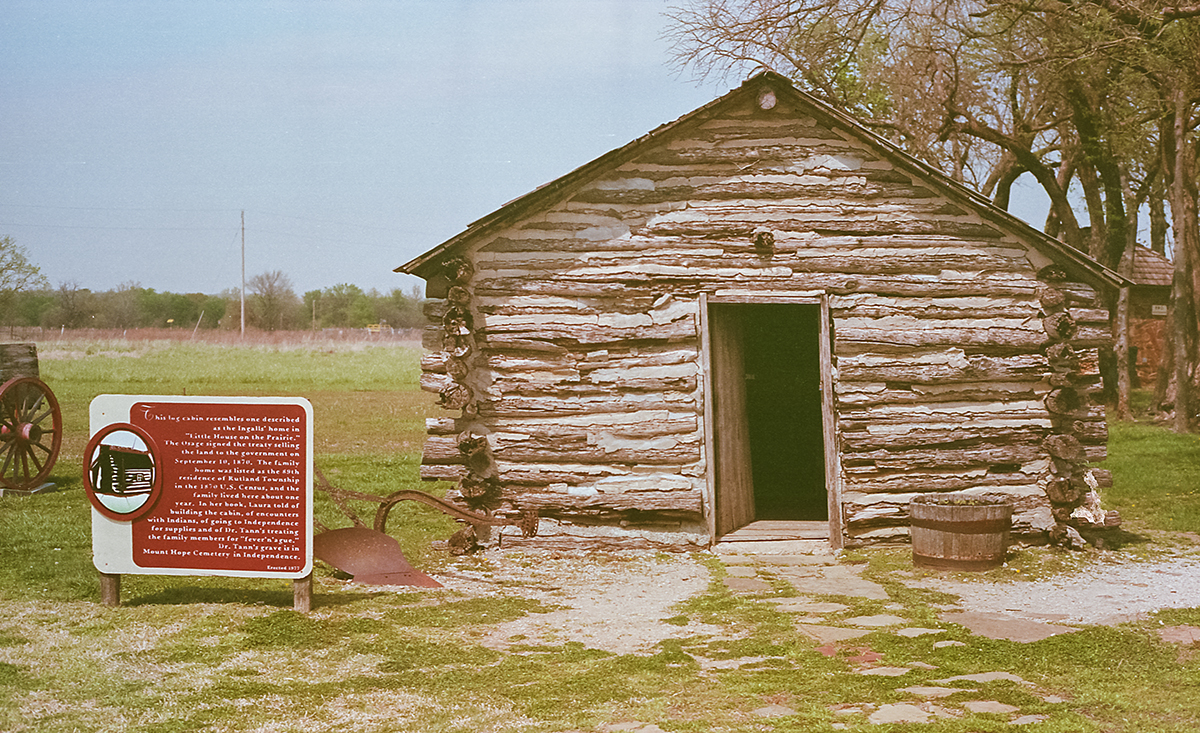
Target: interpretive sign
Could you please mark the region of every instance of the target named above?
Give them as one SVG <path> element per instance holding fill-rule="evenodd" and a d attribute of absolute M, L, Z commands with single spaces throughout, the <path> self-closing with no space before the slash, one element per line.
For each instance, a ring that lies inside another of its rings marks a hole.
<path fill-rule="evenodd" d="M 303 398 L 141 396 L 102 395 L 92 400 L 90 416 L 92 438 L 85 453 L 84 483 L 92 504 L 94 566 L 105 575 L 138 574 L 206 575 L 302 579 L 312 571 L 312 408 Z"/>

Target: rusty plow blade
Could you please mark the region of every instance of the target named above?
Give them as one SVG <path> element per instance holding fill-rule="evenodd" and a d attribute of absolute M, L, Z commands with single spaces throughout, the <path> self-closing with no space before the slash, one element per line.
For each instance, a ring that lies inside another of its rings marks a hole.
<path fill-rule="evenodd" d="M 339 570 L 351 574 L 354 582 L 369 585 L 401 585 L 434 588 L 443 587 L 440 583 L 413 566 L 406 559 L 397 540 L 382 532 L 361 527 L 351 527 L 323 532 L 314 537 L 313 552 L 317 558 Z"/>

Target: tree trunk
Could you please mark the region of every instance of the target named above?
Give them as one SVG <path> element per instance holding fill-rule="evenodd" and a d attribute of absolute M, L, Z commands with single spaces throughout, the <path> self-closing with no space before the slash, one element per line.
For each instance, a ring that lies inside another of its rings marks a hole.
<path fill-rule="evenodd" d="M 1130 376 L 1133 366 L 1130 361 L 1129 337 L 1130 325 L 1129 320 L 1130 290 L 1127 286 L 1120 289 L 1113 316 L 1114 332 L 1114 340 L 1117 374 L 1116 416 L 1118 420 L 1131 421 L 1133 417 L 1130 402 L 1131 381 Z M 1131 278 L 1137 234 L 1136 218 L 1137 206 L 1136 195 L 1128 184 L 1128 177 L 1122 175 L 1122 185 L 1126 212 L 1133 212 L 1133 221 L 1124 220 L 1124 249 L 1117 262 L 1118 273 L 1127 278 Z"/>
<path fill-rule="evenodd" d="M 1196 296 L 1200 286 L 1197 282 L 1196 262 L 1200 248 L 1200 223 L 1197 219 L 1197 192 L 1192 170 L 1195 151 L 1188 136 L 1191 105 L 1182 87 L 1175 89 L 1175 102 L 1173 132 L 1174 146 L 1171 206 L 1175 236 L 1175 267 L 1173 285 L 1175 343 L 1174 347 L 1176 388 L 1174 431 L 1183 433 L 1188 431 L 1190 414 L 1191 364 L 1189 344 L 1197 330 Z"/>
<path fill-rule="evenodd" d="M 1162 356 L 1156 377 L 1155 389 L 1152 404 L 1155 410 L 1159 410 L 1175 398 L 1172 390 L 1174 371 L 1174 304 L 1169 306 L 1166 322 L 1168 326 L 1163 332 L 1163 345 Z"/>
<path fill-rule="evenodd" d="M 1130 405 L 1130 389 L 1129 328 L 1129 287 L 1121 287 L 1116 305 L 1114 322 L 1116 367 L 1117 371 L 1116 419 L 1124 421 L 1131 421 L 1133 417 Z"/>

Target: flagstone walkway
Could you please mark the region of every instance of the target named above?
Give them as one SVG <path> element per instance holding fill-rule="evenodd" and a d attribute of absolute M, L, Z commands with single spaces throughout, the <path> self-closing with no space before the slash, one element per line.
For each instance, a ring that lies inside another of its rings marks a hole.
<path fill-rule="evenodd" d="M 771 591 L 770 578 L 786 580 L 799 596 L 766 598 L 780 610 L 793 615 L 797 630 L 812 639 L 822 655 L 843 657 L 857 674 L 896 678 L 896 689 L 912 698 L 911 702 L 881 704 L 869 701 L 834 706 L 835 729 L 845 728 L 856 719 L 864 718 L 871 723 L 924 723 L 941 718 L 957 718 L 967 714 L 986 713 L 1018 726 L 1047 719 L 1045 715 L 1023 713 L 1019 707 L 989 699 L 988 690 L 1005 685 L 1018 685 L 1030 695 L 1045 703 L 1058 704 L 1066 701 L 1005 670 L 929 679 L 919 683 L 903 684 L 918 671 L 926 679 L 938 666 L 915 661 L 901 666 L 883 665 L 881 655 L 853 641 L 879 630 L 907 638 L 927 638 L 931 652 L 964 645 L 962 641 L 939 639 L 948 629 L 913 625 L 902 615 L 904 606 L 892 602 L 883 607 L 896 613 L 846 616 L 849 604 L 816 600 L 813 596 L 841 596 L 849 600 L 859 598 L 886 602 L 890 597 L 882 586 L 861 576 L 864 565 L 839 564 L 834 554 L 811 547 L 809 552 L 790 554 L 721 554 L 728 573 L 725 584 L 736 594 L 757 594 Z M 960 624 L 976 635 L 996 639 L 1029 642 L 1076 630 L 1071 627 L 995 614 L 965 613 L 948 609 L 939 618 L 946 624 Z M 766 718 L 796 714 L 785 706 L 774 705 L 755 712 Z M 650 733 L 654 729 L 635 728 L 636 733 Z"/>
<path fill-rule="evenodd" d="M 967 602 L 968 598 L 934 583 L 929 576 L 902 571 L 889 574 L 886 588 L 863 573 L 867 565 L 843 561 L 817 543 L 793 549 L 716 548 L 724 584 L 733 593 L 766 604 L 789 616 L 796 631 L 809 639 L 815 652 L 845 664 L 836 676 L 857 675 L 873 679 L 871 686 L 845 686 L 864 691 L 827 708 L 835 731 L 895 723 L 917 726 L 943 719 L 983 720 L 1021 726 L 1044 721 L 1053 726 L 1078 713 L 1060 688 L 1044 678 L 1025 679 L 1012 669 L 979 669 L 971 649 L 986 649 L 993 639 L 1028 645 L 1057 635 L 1077 633 L 1090 622 L 1021 605 L 1036 583 L 1022 582 L 1006 585 L 1004 602 L 989 607 Z M 507 648 L 513 643 L 576 641 L 619 654 L 643 654 L 667 639 L 720 638 L 731 630 L 672 615 L 676 603 L 702 592 L 711 581 L 712 567 L 693 557 L 666 561 L 651 555 L 633 557 L 619 563 L 596 563 L 587 557 L 549 555 L 490 570 L 463 571 L 441 578 L 460 592 L 502 593 L 518 586 L 560 609 L 499 624 L 481 641 L 488 647 Z M 752 670 L 778 660 L 760 656 L 710 658 L 691 650 L 702 674 L 718 674 L 723 670 Z M 1174 582 L 1140 614 L 1156 608 L 1200 606 L 1200 587 Z M 1157 629 L 1162 642 L 1178 646 L 1181 661 L 1190 658 L 1200 641 L 1200 628 L 1179 625 Z M 785 694 L 750 712 L 769 726 L 772 719 L 812 713 L 791 708 Z M 1171 559 L 1141 563 L 1106 560 L 1105 573 L 1135 565 L 1153 581 Z M 660 726 L 644 721 L 613 723 L 595 729 L 607 733 L 657 733 Z M 954 587 L 995 592 L 995 584 L 975 582 Z M 930 589 L 947 593 L 945 604 L 930 601 Z M 1115 597 L 1111 606 L 1128 612 L 1130 600 Z M 1129 619 L 1127 615 L 1100 614 L 1107 624 Z M 1102 573 L 1091 572 L 1077 579 L 1081 584 Z M 1053 581 L 1067 586 L 1076 581 L 1065 576 Z M 893 581 L 899 581 L 912 592 L 899 593 Z M 1200 564 L 1200 553 L 1184 558 Z"/>

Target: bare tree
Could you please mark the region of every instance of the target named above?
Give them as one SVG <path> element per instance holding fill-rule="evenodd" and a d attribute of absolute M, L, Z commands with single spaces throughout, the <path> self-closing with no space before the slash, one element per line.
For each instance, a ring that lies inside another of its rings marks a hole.
<path fill-rule="evenodd" d="M 290 317 L 298 301 L 289 277 L 280 270 L 273 270 L 256 275 L 249 280 L 248 286 L 253 295 L 252 315 L 257 326 L 265 330 L 283 329 L 290 324 Z"/>
<path fill-rule="evenodd" d="M 1106 157 L 1094 156 L 1096 135 L 1079 142 L 1072 115 L 1099 114 L 1070 74 L 1091 70 L 1091 84 L 1104 79 L 1105 64 L 1073 63 L 1091 52 L 1079 42 L 1080 30 L 1096 11 L 1067 4 L 947 0 L 694 0 L 669 12 L 676 63 L 704 75 L 727 74 L 760 64 L 792 77 L 800 86 L 824 101 L 855 116 L 953 178 L 988 193 L 1000 207 L 1007 208 L 1010 187 L 1022 173 L 1030 173 L 1050 198 L 1055 232 L 1074 247 L 1087 248 L 1067 192 L 1081 159 L 1105 173 L 1113 171 Z M 1119 188 L 1119 177 L 1108 176 L 1109 193 Z"/>
<path fill-rule="evenodd" d="M 63 281 L 55 292 L 56 302 L 52 308 L 46 312 L 42 320 L 42 326 L 61 326 L 69 328 L 79 328 L 88 324 L 92 316 L 92 293 L 88 290 L 81 287 L 77 281 Z"/>

